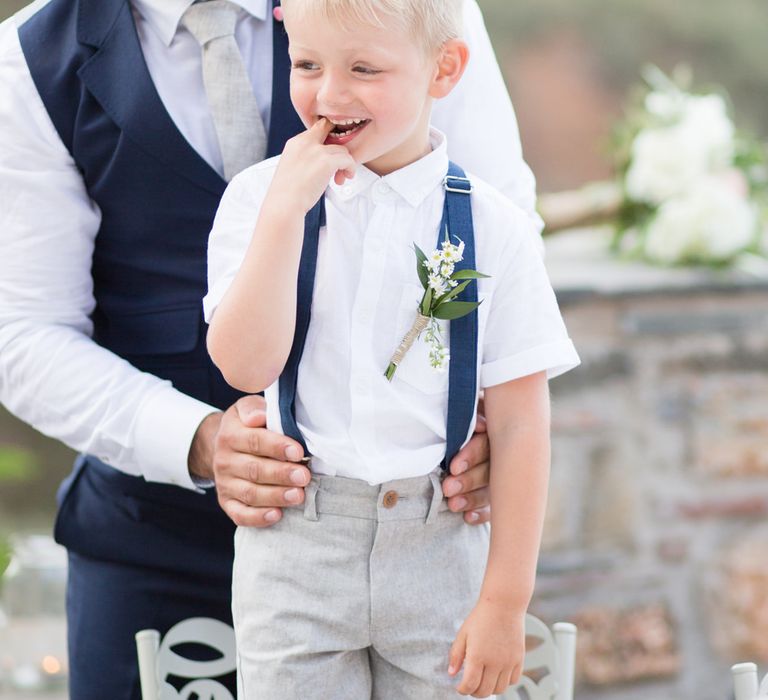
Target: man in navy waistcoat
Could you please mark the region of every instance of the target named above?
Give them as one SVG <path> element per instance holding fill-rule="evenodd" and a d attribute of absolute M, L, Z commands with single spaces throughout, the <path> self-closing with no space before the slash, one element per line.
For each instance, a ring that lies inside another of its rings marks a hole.
<path fill-rule="evenodd" d="M 60 490 L 55 536 L 69 551 L 68 613 L 70 696 L 74 700 L 139 699 L 134 633 L 146 627 L 165 631 L 188 617 L 212 617 L 229 623 L 233 523 L 263 527 L 280 520 L 282 507 L 301 504 L 309 477 L 298 443 L 266 431 L 262 397 L 242 397 L 224 382 L 206 354 L 201 302 L 206 290 L 206 240 L 225 183 L 220 149 L 203 82 L 200 46 L 181 21 L 192 0 L 39 0 L 0 27 L 0 401 L 23 420 L 83 453 Z M 463 88 L 433 119 L 455 147 L 450 155 L 509 195 L 534 216 L 534 181 L 521 155 L 516 123 L 475 0 L 466 0 L 466 36 L 475 54 Z M 287 41 L 273 0 L 232 0 L 238 11 L 235 37 L 267 131 L 267 156 L 280 153 L 286 140 L 303 129 L 289 102 Z M 468 523 L 487 522 L 488 447 L 484 436 L 478 433 L 453 462 L 444 489 L 453 510 L 463 510 Z"/>

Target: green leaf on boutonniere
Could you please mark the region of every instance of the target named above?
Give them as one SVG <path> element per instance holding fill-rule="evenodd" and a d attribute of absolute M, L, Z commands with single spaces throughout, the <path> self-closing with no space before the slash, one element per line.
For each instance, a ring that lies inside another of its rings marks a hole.
<path fill-rule="evenodd" d="M 472 312 L 479 306 L 481 302 L 466 302 L 454 301 L 443 305 L 434 310 L 432 316 L 441 320 L 452 320 L 460 318 Z"/>
<path fill-rule="evenodd" d="M 432 304 L 433 296 L 433 291 L 431 287 L 427 287 L 421 303 L 421 314 L 426 316 L 429 315 L 429 311 Z"/>
<path fill-rule="evenodd" d="M 427 260 L 427 258 L 423 251 L 414 243 L 414 248 L 416 253 L 417 263 L 417 271 L 418 277 L 423 287 L 427 290 L 428 284 L 428 271 L 426 265 L 424 264 Z"/>
<path fill-rule="evenodd" d="M 466 280 L 447 292 L 442 296 L 437 299 L 434 304 L 433 308 L 437 308 L 444 303 L 449 301 L 457 296 L 469 285 L 472 280 Z"/>
<path fill-rule="evenodd" d="M 451 275 L 450 279 L 457 280 L 467 280 L 485 278 L 490 278 L 490 275 L 483 274 L 474 270 L 465 269 L 463 270 L 459 270 L 455 272 Z"/>

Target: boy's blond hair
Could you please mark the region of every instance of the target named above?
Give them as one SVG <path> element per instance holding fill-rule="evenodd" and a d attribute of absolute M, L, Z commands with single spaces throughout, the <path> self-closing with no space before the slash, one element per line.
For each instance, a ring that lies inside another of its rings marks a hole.
<path fill-rule="evenodd" d="M 448 40 L 461 37 L 463 28 L 462 17 L 463 0 L 282 0 L 282 5 L 292 13 L 296 12 L 299 16 L 311 13 L 318 13 L 322 16 L 337 22 L 349 29 L 360 23 L 380 27 L 385 26 L 384 19 L 393 20 L 402 27 L 403 31 L 409 34 L 429 51 L 436 50 Z"/>

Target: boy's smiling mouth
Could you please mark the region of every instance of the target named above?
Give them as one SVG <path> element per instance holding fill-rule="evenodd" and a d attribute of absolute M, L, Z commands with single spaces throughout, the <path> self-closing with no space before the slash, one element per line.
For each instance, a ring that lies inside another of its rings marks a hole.
<path fill-rule="evenodd" d="M 327 144 L 343 145 L 347 143 L 366 127 L 371 120 L 363 118 L 338 118 L 325 116 L 333 125 L 333 129 L 329 134 L 325 142 Z"/>

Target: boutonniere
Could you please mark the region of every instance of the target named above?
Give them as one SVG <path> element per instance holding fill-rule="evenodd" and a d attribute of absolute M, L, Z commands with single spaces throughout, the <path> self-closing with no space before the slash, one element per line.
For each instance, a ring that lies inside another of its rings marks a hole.
<path fill-rule="evenodd" d="M 430 365 L 437 371 L 446 371 L 450 357 L 448 349 L 442 343 L 439 320 L 451 320 L 460 318 L 474 311 L 481 302 L 466 302 L 454 300 L 473 280 L 490 277 L 475 270 L 455 270 L 455 265 L 463 259 L 464 243 L 459 239 L 458 245 L 451 244 L 446 230 L 445 240 L 441 244 L 441 248 L 434 250 L 429 257 L 414 243 L 414 248 L 417 260 L 417 272 L 419 280 L 424 289 L 424 294 L 418 305 L 414 322 L 394 353 L 384 374 L 390 382 L 397 368 L 417 338 L 424 332 L 426 342 L 430 349 L 429 354 Z"/>
<path fill-rule="evenodd" d="M 278 22 L 284 22 L 284 13 L 282 8 L 279 2 L 273 7 L 273 15 L 274 19 Z"/>

